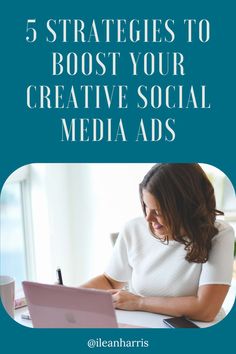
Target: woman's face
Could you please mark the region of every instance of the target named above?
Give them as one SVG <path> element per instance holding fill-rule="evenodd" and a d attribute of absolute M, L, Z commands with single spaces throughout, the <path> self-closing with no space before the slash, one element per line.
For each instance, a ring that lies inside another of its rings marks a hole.
<path fill-rule="evenodd" d="M 145 206 L 146 214 L 146 219 L 149 224 L 150 224 L 153 231 L 156 236 L 160 237 L 160 238 L 168 235 L 168 239 L 172 239 L 168 232 L 168 229 L 164 222 L 163 216 L 161 215 L 160 208 L 156 199 L 152 194 L 145 190 L 144 189 L 142 193 L 143 197 L 143 201 Z"/>

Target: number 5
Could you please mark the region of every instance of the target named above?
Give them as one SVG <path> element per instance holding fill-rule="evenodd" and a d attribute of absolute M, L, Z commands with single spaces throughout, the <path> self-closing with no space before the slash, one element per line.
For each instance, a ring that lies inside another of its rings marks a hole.
<path fill-rule="evenodd" d="M 34 24 L 36 23 L 36 19 L 29 19 L 27 20 L 26 33 L 30 34 L 29 33 L 30 31 L 31 36 L 28 35 L 26 38 L 26 41 L 30 43 L 36 42 L 35 41 L 37 37 L 37 33 L 36 29 L 31 26 L 30 25 L 30 24 Z"/>

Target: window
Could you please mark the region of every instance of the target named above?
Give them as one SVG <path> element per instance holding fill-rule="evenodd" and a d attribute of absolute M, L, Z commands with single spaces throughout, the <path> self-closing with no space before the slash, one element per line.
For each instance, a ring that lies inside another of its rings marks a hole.
<path fill-rule="evenodd" d="M 0 245 L 1 252 L 0 263 L 0 271 L 2 275 L 7 275 L 12 276 L 15 280 L 15 288 L 16 298 L 22 297 L 22 289 L 21 282 L 31 277 L 33 268 L 32 267 L 32 249 L 29 244 L 31 234 L 30 231 L 30 205 L 28 195 L 28 169 L 25 167 L 18 170 L 11 175 L 5 183 L 1 192 L 0 204 L 1 208 L 0 227 L 1 234 Z"/>

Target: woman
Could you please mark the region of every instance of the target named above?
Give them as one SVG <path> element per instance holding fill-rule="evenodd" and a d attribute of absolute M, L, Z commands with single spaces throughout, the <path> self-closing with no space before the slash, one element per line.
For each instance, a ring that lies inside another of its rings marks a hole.
<path fill-rule="evenodd" d="M 112 257 L 104 273 L 86 283 L 83 287 L 89 287 L 109 290 L 113 296 L 114 307 L 118 309 L 146 311 L 173 316 L 185 316 L 193 320 L 206 321 L 213 321 L 220 309 L 228 291 L 232 277 L 234 234 L 232 227 L 221 221 L 216 221 L 216 216 L 224 213 L 217 211 L 213 187 L 201 167 L 197 164 L 156 164 L 147 174 L 140 185 L 140 198 L 145 218 L 137 218 L 128 223 L 121 232 L 115 245 Z M 122 289 L 129 282 L 129 292 Z"/>

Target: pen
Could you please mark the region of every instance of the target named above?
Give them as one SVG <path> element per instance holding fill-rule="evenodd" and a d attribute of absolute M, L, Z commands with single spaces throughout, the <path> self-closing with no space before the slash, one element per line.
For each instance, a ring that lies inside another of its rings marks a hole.
<path fill-rule="evenodd" d="M 57 276 L 57 280 L 59 285 L 63 285 L 62 275 L 61 270 L 60 268 L 57 268 L 56 272 Z"/>

